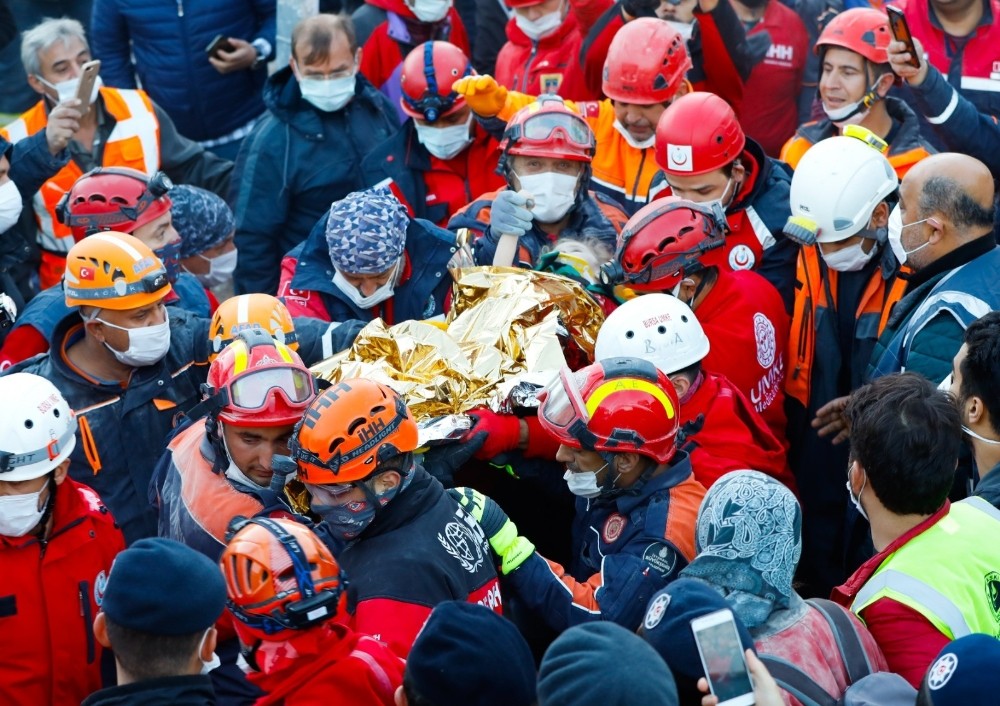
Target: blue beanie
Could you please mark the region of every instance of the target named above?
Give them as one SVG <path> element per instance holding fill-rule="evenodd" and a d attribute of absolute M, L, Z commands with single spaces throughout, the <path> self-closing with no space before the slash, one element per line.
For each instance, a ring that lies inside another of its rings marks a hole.
<path fill-rule="evenodd" d="M 611 622 L 594 622 L 567 629 L 548 648 L 541 663 L 538 682 L 539 706 L 677 706 L 679 702 L 674 680 L 668 668 L 654 649 L 626 628 Z"/>
<path fill-rule="evenodd" d="M 189 185 L 175 185 L 170 191 L 172 224 L 181 237 L 179 259 L 185 259 L 222 244 L 235 231 L 235 220 L 233 212 L 224 200 L 212 192 Z"/>
<path fill-rule="evenodd" d="M 374 187 L 362 191 L 354 192 L 332 204 L 325 228 L 325 234 L 331 262 L 342 273 L 367 275 L 384 273 L 397 263 L 405 248 L 407 227 L 410 221 L 406 210 L 387 187 Z"/>
<path fill-rule="evenodd" d="M 164 538 L 148 538 L 137 541 L 117 556 L 109 574 L 101 608 L 109 620 L 118 626 L 146 634 L 161 636 L 191 635 L 205 630 L 214 624 L 223 612 L 227 593 L 220 567 L 202 554 L 176 541 Z"/>
<path fill-rule="evenodd" d="M 450 600 L 435 607 L 414 643 L 406 659 L 405 681 L 414 693 L 436 706 L 530 706 L 535 703 L 536 672 L 532 654 L 525 640 L 511 622 L 484 606 Z"/>
<path fill-rule="evenodd" d="M 988 634 L 972 634 L 956 640 L 945 646 L 927 672 L 917 698 L 917 706 L 961 706 L 993 703 L 1000 689 L 1000 641 Z"/>

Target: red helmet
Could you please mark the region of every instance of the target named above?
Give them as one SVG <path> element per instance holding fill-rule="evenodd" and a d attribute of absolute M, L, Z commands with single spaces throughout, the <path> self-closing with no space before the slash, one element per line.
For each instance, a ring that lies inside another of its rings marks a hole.
<path fill-rule="evenodd" d="M 602 90 L 608 98 L 626 103 L 647 105 L 667 102 L 675 95 L 692 63 L 683 38 L 668 22 L 657 18 L 643 17 L 629 22 L 616 33 L 609 48 L 603 71 Z"/>
<path fill-rule="evenodd" d="M 167 195 L 173 184 L 164 172 L 157 172 L 151 177 L 137 170 L 120 167 L 100 167 L 81 176 L 60 200 L 56 207 L 56 215 L 59 222 L 70 227 L 74 238 L 78 241 L 93 232 L 112 230 L 128 233 L 170 211 L 171 201 Z"/>
<path fill-rule="evenodd" d="M 227 606 L 235 618 L 234 626 L 242 642 L 249 645 L 258 640 L 286 640 L 290 630 L 301 630 L 327 621 L 343 611 L 346 601 L 347 580 L 329 549 L 308 527 L 289 519 L 257 517 L 238 524 L 219 561 L 227 587 Z"/>
<path fill-rule="evenodd" d="M 889 62 L 887 48 L 893 39 L 886 14 L 873 8 L 852 8 L 837 14 L 826 26 L 815 44 L 814 50 L 818 55 L 825 51 L 824 47 L 840 47 L 855 52 L 874 64 L 885 64 Z"/>
<path fill-rule="evenodd" d="M 577 113 L 570 110 L 558 96 L 541 96 L 535 101 L 519 110 L 508 123 L 500 145 L 504 155 L 532 156 L 590 162 L 596 149 L 596 140 L 588 123 Z"/>
<path fill-rule="evenodd" d="M 207 384 L 209 397 L 219 395 L 218 419 L 226 423 L 243 427 L 274 427 L 294 424 L 300 420 L 316 393 L 312 375 L 295 352 L 260 329 L 247 329 L 237 332 L 234 341 L 223 350 L 210 365 Z"/>
<path fill-rule="evenodd" d="M 575 372 L 565 368 L 539 396 L 540 404 L 538 419 L 548 432 L 566 446 L 607 454 L 612 453 L 633 452 L 650 458 L 661 464 L 671 460 L 676 450 L 675 441 L 679 428 L 679 403 L 671 380 L 650 362 L 636 358 L 611 358 L 590 365 Z"/>
<path fill-rule="evenodd" d="M 504 0 L 503 4 L 510 8 L 528 7 L 540 4 L 546 0 Z"/>
<path fill-rule="evenodd" d="M 710 267 L 724 266 L 727 261 L 725 242 L 725 214 L 718 205 L 712 206 L 685 201 L 675 197 L 667 197 L 646 205 L 631 217 L 621 232 L 614 261 L 606 269 L 608 281 L 619 281 L 638 291 L 669 292 L 686 276 Z"/>
<path fill-rule="evenodd" d="M 704 92 L 693 92 L 676 99 L 660 116 L 656 129 L 655 152 L 657 163 L 666 174 L 680 176 L 694 176 L 711 172 L 729 165 L 741 155 L 746 141 L 745 135 L 731 106 L 715 94 Z"/>
<path fill-rule="evenodd" d="M 413 49 L 404 60 L 400 77 L 402 93 L 400 100 L 402 109 L 407 115 L 433 123 L 440 118 L 454 113 L 466 105 L 464 98 L 451 90 L 453 83 L 461 78 L 475 73 L 467 56 L 456 45 L 442 41 L 429 41 Z"/>

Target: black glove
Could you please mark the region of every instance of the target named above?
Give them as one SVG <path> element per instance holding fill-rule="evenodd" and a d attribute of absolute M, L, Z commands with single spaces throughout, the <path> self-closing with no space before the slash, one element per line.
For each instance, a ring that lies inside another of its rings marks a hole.
<path fill-rule="evenodd" d="M 430 447 L 423 457 L 423 466 L 428 472 L 446 487 L 452 487 L 454 483 L 454 474 L 467 462 L 474 456 L 485 443 L 488 435 L 486 430 L 472 435 L 461 441 Z"/>

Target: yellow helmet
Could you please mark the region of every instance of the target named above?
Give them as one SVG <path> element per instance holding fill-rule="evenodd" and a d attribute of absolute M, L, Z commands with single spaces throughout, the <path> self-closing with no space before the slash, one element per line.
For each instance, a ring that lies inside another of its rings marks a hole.
<path fill-rule="evenodd" d="M 160 301 L 170 293 L 171 288 L 164 265 L 149 247 L 133 236 L 119 232 L 109 231 L 93 234 L 75 244 L 69 251 L 63 284 L 66 306 L 88 306 L 113 310 L 137 309 Z"/>

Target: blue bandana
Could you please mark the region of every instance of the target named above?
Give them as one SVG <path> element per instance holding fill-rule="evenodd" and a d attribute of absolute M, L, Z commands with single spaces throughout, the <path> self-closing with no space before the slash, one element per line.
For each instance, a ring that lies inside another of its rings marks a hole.
<path fill-rule="evenodd" d="M 326 236 L 331 262 L 342 274 L 379 274 L 387 271 L 397 263 L 404 250 L 409 217 L 405 209 L 388 188 L 380 187 L 352 193 L 332 204 L 326 228 Z"/>
<path fill-rule="evenodd" d="M 233 212 L 225 201 L 214 193 L 197 187 L 186 185 L 176 185 L 170 191 L 172 224 L 181 237 L 180 259 L 185 259 L 222 244 L 235 228 L 235 220 Z"/>

